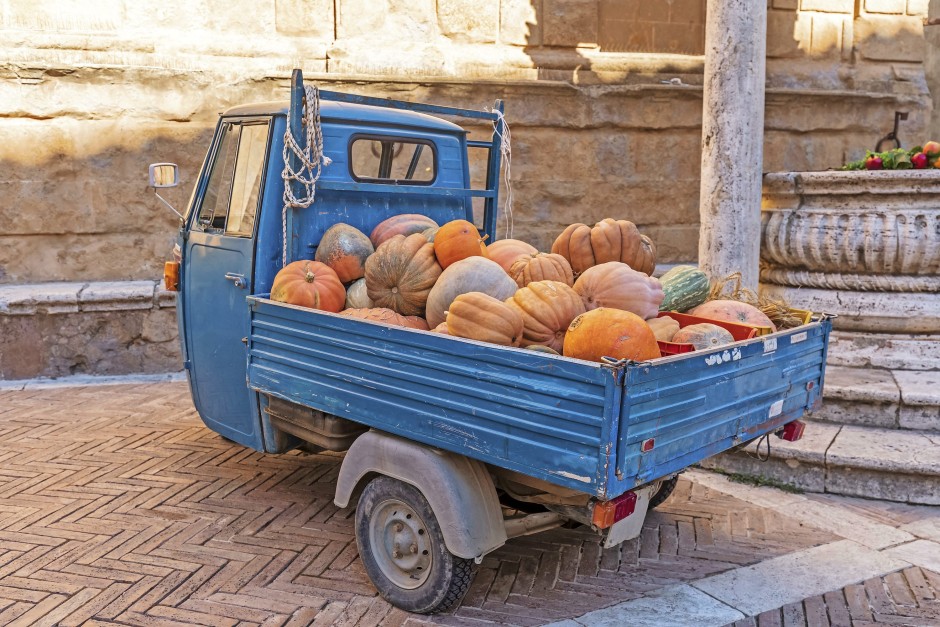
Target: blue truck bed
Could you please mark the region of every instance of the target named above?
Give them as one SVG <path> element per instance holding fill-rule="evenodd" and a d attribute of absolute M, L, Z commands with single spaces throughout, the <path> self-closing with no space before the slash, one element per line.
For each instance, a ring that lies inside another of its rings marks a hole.
<path fill-rule="evenodd" d="M 716 349 L 640 363 L 599 364 L 379 324 L 280 303 L 252 295 L 247 378 L 252 389 L 382 430 L 608 500 L 632 488 L 670 474 L 797 419 L 820 402 L 831 321 L 824 317 L 801 327 Z M 641 453 L 641 444 L 653 439 L 651 451 Z"/>

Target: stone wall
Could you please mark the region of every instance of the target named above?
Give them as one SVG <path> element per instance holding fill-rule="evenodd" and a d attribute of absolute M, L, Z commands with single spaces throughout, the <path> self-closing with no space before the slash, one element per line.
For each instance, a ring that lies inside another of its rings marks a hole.
<path fill-rule="evenodd" d="M 330 89 L 482 108 L 503 97 L 513 134 L 514 234 L 545 249 L 565 224 L 613 216 L 631 218 L 657 241 L 664 263 L 693 259 L 697 248 L 704 0 L 311 0 L 205 0 L 200 3 L 106 0 L 90 12 L 78 0 L 7 1 L 0 10 L 0 138 L 0 283 L 42 292 L 47 281 L 80 283 L 158 279 L 174 238 L 177 220 L 146 188 L 146 165 L 157 160 L 180 163 L 183 186 L 165 195 L 178 208 L 185 206 L 219 111 L 240 102 L 286 98 L 290 68 L 301 66 L 307 77 Z M 924 76 L 923 0 L 770 0 L 768 28 L 768 83 L 764 169 L 771 171 L 824 169 L 860 155 L 891 128 L 895 109 L 911 112 L 900 136 L 909 145 L 921 140 L 932 107 Z M 71 368 L 43 365 L 31 371 L 0 368 L 0 378 L 107 370 L 86 360 Z"/>

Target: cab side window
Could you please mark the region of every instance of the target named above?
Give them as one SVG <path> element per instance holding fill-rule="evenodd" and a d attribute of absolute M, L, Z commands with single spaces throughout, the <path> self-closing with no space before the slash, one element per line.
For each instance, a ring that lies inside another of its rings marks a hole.
<path fill-rule="evenodd" d="M 420 185 L 427 185 L 434 181 L 436 173 L 436 156 L 433 143 L 422 140 L 408 140 L 390 137 L 357 135 L 353 137 L 349 146 L 351 175 L 355 180 L 367 182 Z"/>
<path fill-rule="evenodd" d="M 268 137 L 268 123 L 226 123 L 221 130 L 222 134 L 212 167 L 197 222 L 204 230 L 222 232 L 227 235 L 248 237 L 252 235 L 259 199 L 264 168 L 264 161 Z"/>

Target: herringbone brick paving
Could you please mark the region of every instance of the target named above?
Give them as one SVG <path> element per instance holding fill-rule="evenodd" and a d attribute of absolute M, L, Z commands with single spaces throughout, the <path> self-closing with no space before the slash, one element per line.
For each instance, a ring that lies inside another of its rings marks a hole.
<path fill-rule="evenodd" d="M 583 529 L 562 529 L 514 540 L 485 558 L 462 605 L 452 614 L 427 618 L 402 613 L 377 597 L 358 559 L 352 525 L 353 509 L 338 510 L 331 502 L 341 455 L 264 455 L 227 441 L 201 425 L 184 383 L 0 391 L 0 625 L 397 625 L 413 621 L 465 626 L 483 621 L 528 625 L 575 616 L 639 596 L 656 589 L 835 540 L 832 535 L 684 480 L 672 498 L 648 518 L 642 537 L 606 551 L 595 534 Z"/>

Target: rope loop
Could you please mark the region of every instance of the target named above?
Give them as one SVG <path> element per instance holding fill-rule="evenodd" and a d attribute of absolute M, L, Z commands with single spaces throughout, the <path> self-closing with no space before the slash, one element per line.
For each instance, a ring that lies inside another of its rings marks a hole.
<path fill-rule="evenodd" d="M 505 162 L 504 181 L 507 191 L 506 196 L 504 213 L 505 223 L 505 238 L 513 238 L 514 225 L 512 211 L 513 194 L 511 180 L 511 134 L 510 129 L 503 112 L 493 108 L 492 112 L 496 114 L 498 118 L 494 123 L 494 130 L 501 141 L 501 145 L 500 149 L 502 158 Z M 504 130 L 500 133 L 500 121 Z"/>
<path fill-rule="evenodd" d="M 282 176 L 284 183 L 282 218 L 282 265 L 286 265 L 288 252 L 287 222 L 286 218 L 288 209 L 301 209 L 309 207 L 315 201 L 316 183 L 321 175 L 322 167 L 330 164 L 331 160 L 323 155 L 323 139 L 320 116 L 320 102 L 319 91 L 316 86 L 306 85 L 305 89 L 304 104 L 302 115 L 302 124 L 305 136 L 305 147 L 301 148 L 300 144 L 291 132 L 291 122 L 289 118 L 284 137 L 284 148 L 282 154 L 284 165 Z M 291 156 L 296 157 L 299 167 L 294 169 L 291 165 Z M 295 194 L 295 183 L 300 185 L 301 193 Z"/>

